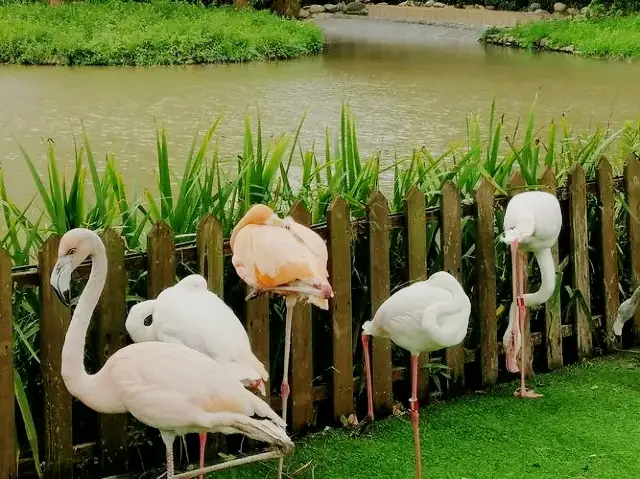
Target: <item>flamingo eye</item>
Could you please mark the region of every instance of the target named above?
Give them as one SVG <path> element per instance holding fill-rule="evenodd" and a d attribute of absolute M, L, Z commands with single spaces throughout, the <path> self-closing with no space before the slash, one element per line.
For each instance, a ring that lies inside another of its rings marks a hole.
<path fill-rule="evenodd" d="M 76 253 L 76 249 L 75 247 L 70 249 L 69 250 L 67 254 L 69 255 L 72 255 Z"/>
<path fill-rule="evenodd" d="M 152 326 L 150 325 L 154 322 L 153 321 L 152 315 L 150 315 L 145 318 L 143 322 L 144 326 Z"/>

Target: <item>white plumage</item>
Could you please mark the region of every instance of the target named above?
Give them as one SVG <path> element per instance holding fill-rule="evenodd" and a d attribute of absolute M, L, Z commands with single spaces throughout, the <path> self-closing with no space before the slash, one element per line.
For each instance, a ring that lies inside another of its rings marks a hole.
<path fill-rule="evenodd" d="M 626 322 L 633 317 L 640 301 L 640 285 L 634 292 L 631 297 L 622 303 L 619 308 L 616 319 L 613 326 L 613 331 L 616 336 L 621 336 L 623 327 Z"/>

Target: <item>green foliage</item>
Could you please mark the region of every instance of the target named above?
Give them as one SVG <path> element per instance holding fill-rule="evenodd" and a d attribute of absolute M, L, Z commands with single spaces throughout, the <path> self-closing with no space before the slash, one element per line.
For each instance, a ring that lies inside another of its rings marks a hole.
<path fill-rule="evenodd" d="M 70 3 L 54 8 L 41 4 L 0 4 L 0 63 L 63 65 L 160 65 L 226 62 L 243 62 L 257 60 L 286 59 L 319 53 L 322 49 L 323 39 L 320 29 L 312 24 L 283 19 L 268 12 L 249 9 L 237 10 L 230 7 L 208 8 L 201 5 L 160 0 L 147 3 L 114 1 Z"/>
<path fill-rule="evenodd" d="M 512 28 L 500 28 L 485 32 L 481 41 L 493 42 L 497 39 L 509 37 L 513 39 L 513 44 L 520 47 L 530 49 L 553 49 L 557 50 L 572 46 L 575 52 L 585 56 L 604 57 L 616 59 L 640 57 L 640 15 L 620 15 L 616 14 L 602 15 L 592 15 L 582 18 L 570 18 L 554 20 L 548 20 L 518 25 Z M 640 3 L 636 2 L 636 8 Z"/>

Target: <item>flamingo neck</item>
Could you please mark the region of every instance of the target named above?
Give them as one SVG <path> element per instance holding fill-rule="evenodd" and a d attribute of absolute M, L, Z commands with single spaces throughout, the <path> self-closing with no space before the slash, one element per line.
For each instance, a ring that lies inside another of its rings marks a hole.
<path fill-rule="evenodd" d="M 451 347 L 457 345 L 463 341 L 467 333 L 470 311 L 470 303 L 468 298 L 461 288 L 452 288 L 447 290 L 452 294 L 452 300 L 435 304 L 431 307 L 431 311 L 423 313 L 423 328 L 425 325 L 425 320 L 428 316 L 438 318 L 435 322 L 426 325 L 427 328 L 434 341 L 442 347 Z"/>
<path fill-rule="evenodd" d="M 107 268 L 107 260 L 104 246 L 101 242 L 96 240 L 93 246 L 91 272 L 87 283 L 79 299 L 66 334 L 62 352 L 61 374 L 66 387 L 72 395 L 99 412 L 109 407 L 102 408 L 94 399 L 96 387 L 96 375 L 89 375 L 86 371 L 84 364 L 85 346 L 87 332 L 93 312 L 97 304 L 106 280 Z"/>
<path fill-rule="evenodd" d="M 541 286 L 537 292 L 525 294 L 523 296 L 525 306 L 535 306 L 543 304 L 552 296 L 555 289 L 556 281 L 556 274 L 554 261 L 550 247 L 534 252 L 539 268 L 541 275 Z"/>

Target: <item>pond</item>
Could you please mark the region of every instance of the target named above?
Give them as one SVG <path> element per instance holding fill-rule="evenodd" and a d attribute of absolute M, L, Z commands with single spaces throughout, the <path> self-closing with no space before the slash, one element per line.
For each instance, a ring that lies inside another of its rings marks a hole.
<path fill-rule="evenodd" d="M 479 30 L 393 23 L 363 19 L 326 19 L 319 22 L 327 33 L 328 45 L 323 56 L 286 62 L 230 65 L 141 68 L 68 68 L 0 66 L 0 150 L 10 195 L 22 204 L 34 194 L 33 184 L 20 157 L 16 139 L 44 166 L 43 140 L 54 139 L 57 153 L 70 163 L 73 158 L 72 133 L 79 133 L 81 119 L 86 126 L 96 156 L 103 157 L 108 148 L 115 152 L 131 186 L 144 187 L 152 184 L 151 170 L 155 167 L 155 119 L 166 124 L 174 163 L 182 163 L 199 120 L 203 128 L 224 109 L 224 121 L 218 132 L 221 153 L 229 155 L 242 151 L 243 112 L 248 111 L 254 122 L 258 106 L 266 136 L 295 130 L 305 109 L 309 109 L 303 132 L 303 147 L 323 143 L 324 128 L 337 129 L 342 99 L 348 101 L 356 117 L 361 149 L 366 153 L 380 148 L 388 155 L 407 153 L 414 146 L 424 145 L 433 152 L 442 151 L 452 141 L 464 139 L 465 115 L 476 110 L 487 114 L 493 97 L 498 100 L 498 109 L 514 117 L 519 114 L 527 115 L 537 90 L 541 89 L 537 111 L 540 122 L 566 113 L 577 127 L 585 129 L 610 121 L 614 127 L 626 119 L 635 119 L 640 109 L 640 65 L 584 59 L 560 54 L 540 54 L 478 45 Z"/>

